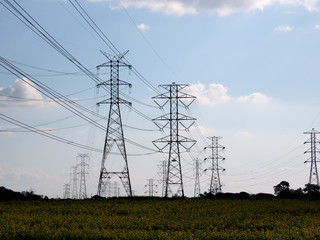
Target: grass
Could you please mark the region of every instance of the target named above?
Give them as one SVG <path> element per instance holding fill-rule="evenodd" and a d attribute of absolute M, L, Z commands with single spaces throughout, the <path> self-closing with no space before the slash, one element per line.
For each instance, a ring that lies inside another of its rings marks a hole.
<path fill-rule="evenodd" d="M 77 200 L 49 201 L 16 201 L 0 202 L 0 239 L 320 239 L 320 210 L 318 201 L 280 200 L 226 200 L 192 199 L 111 199 L 107 200 L 87 200 L 83 201 Z"/>

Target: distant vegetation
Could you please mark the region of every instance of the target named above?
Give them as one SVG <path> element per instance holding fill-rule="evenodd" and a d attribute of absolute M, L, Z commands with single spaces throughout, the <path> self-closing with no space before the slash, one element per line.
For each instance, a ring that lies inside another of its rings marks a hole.
<path fill-rule="evenodd" d="M 305 201 L 307 200 L 320 200 L 320 189 L 318 185 L 306 184 L 305 188 L 291 189 L 289 182 L 283 181 L 274 187 L 274 194 L 261 193 L 252 195 L 245 192 L 235 193 L 202 194 L 200 198 L 173 199 L 151 198 L 145 197 L 104 199 L 96 196 L 91 199 L 83 200 L 49 200 L 47 196 L 37 195 L 32 191 L 16 192 L 0 186 L 0 239 L 116 239 L 320 239 L 320 225 L 319 218 L 320 214 L 319 201 Z"/>
<path fill-rule="evenodd" d="M 213 200 L 200 198 L 194 199 L 167 199 L 153 198 L 92 200 L 28 201 L 0 201 L 0 239 L 6 240 L 35 239 L 113 239 L 200 239 L 314 239 L 320 239 L 320 210 L 318 201 L 308 201 L 281 199 L 277 200 L 261 200 L 249 199 L 245 200 L 217 199 Z"/>
<path fill-rule="evenodd" d="M 4 187 L 0 187 L 0 201 L 17 200 L 35 200 L 48 199 L 48 197 L 46 196 L 40 195 L 36 195 L 33 191 L 33 190 L 20 192 L 16 192 L 12 190 L 8 189 Z"/>
<path fill-rule="evenodd" d="M 299 199 L 316 200 L 320 200 L 320 188 L 318 185 L 314 184 L 306 184 L 305 187 L 306 188 L 290 189 L 290 185 L 287 181 L 283 181 L 278 184 L 279 185 L 274 186 L 274 192 L 277 198 L 283 199 L 287 198 L 288 199 Z"/>
<path fill-rule="evenodd" d="M 140 239 L 260 239 L 320 239 L 320 223 L 319 218 L 320 214 L 319 201 L 311 201 L 281 198 L 290 198 L 298 192 L 303 194 L 303 199 L 307 199 L 311 196 L 317 196 L 318 189 L 308 185 L 300 191 L 291 190 L 288 183 L 284 181 L 274 187 L 276 195 L 268 194 L 259 194 L 253 195 L 243 192 L 237 194 L 221 193 L 215 195 L 205 194 L 202 198 L 170 199 L 141 197 L 137 198 L 70 200 L 50 200 L 45 197 L 36 195 L 32 192 L 17 193 L 1 187 L 0 216 L 0 239 L 58 239 Z M 9 198 L 16 199 L 8 201 Z"/>
<path fill-rule="evenodd" d="M 238 200 L 245 199 L 290 199 L 313 200 L 320 200 L 320 186 L 313 184 L 306 184 L 304 188 L 290 189 L 290 184 L 286 181 L 281 181 L 278 185 L 274 186 L 274 194 L 259 193 L 257 194 L 250 194 L 245 192 L 235 193 L 221 193 L 213 194 L 207 193 L 201 194 L 201 198 L 222 199 L 240 199 Z"/>

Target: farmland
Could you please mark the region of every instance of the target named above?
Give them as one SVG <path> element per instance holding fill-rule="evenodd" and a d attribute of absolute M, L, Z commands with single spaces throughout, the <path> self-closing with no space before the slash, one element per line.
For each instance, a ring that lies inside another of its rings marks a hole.
<path fill-rule="evenodd" d="M 242 200 L 179 199 L 111 199 L 101 200 L 21 201 L 8 201 L 0 202 L 0 239 L 320 239 L 320 214 L 319 201 L 286 200 L 256 200 L 252 199 Z"/>

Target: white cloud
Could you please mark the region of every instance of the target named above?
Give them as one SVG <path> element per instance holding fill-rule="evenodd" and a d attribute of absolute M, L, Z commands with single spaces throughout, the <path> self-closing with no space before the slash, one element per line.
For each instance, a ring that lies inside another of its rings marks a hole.
<path fill-rule="evenodd" d="M 291 6 L 294 6 L 298 7 L 300 6 L 304 7 L 309 11 L 319 11 L 319 5 L 320 1 L 318 0 L 278 0 L 279 4 Z"/>
<path fill-rule="evenodd" d="M 252 138 L 254 135 L 251 133 L 247 131 L 243 131 L 236 133 L 234 136 L 237 138 Z"/>
<path fill-rule="evenodd" d="M 196 102 L 201 105 L 205 105 L 213 107 L 217 105 L 222 103 L 231 101 L 240 102 L 247 102 L 257 104 L 264 104 L 270 102 L 272 98 L 258 92 L 246 96 L 242 96 L 236 99 L 228 94 L 228 89 L 221 84 L 217 83 L 212 83 L 207 86 L 203 84 L 199 83 L 197 84 L 190 84 L 188 89 L 188 93 L 197 97 Z"/>
<path fill-rule="evenodd" d="M 189 14 L 196 14 L 201 11 L 222 16 L 227 16 L 239 12 L 247 12 L 255 10 L 264 10 L 266 7 L 274 5 L 282 5 L 294 7 L 303 7 L 310 11 L 319 11 L 319 4 L 320 0 L 170 0 L 172 1 L 164 0 L 122 0 L 118 7 L 121 7 L 121 5 L 126 8 L 130 7 L 143 8 L 148 9 L 153 12 L 162 12 L 169 15 L 176 15 L 180 16 Z M 104 1 L 117 3 L 117 0 L 88 0 L 94 2 L 99 2 Z"/>
<path fill-rule="evenodd" d="M 199 132 L 203 135 L 209 135 L 213 134 L 214 131 L 212 129 L 205 126 L 191 126 L 190 129 L 190 131 L 193 131 L 191 132 L 197 134 L 197 131 L 201 131 Z"/>
<path fill-rule="evenodd" d="M 272 5 L 275 1 L 273 0 L 240 0 L 236 1 L 232 0 L 227 0 L 205 1 L 201 1 L 189 0 L 188 2 L 193 4 L 196 8 L 197 9 L 204 11 L 222 16 L 226 16 L 239 12 L 248 12 L 254 10 L 264 10 L 265 7 Z"/>
<path fill-rule="evenodd" d="M 271 97 L 267 97 L 267 96 L 261 93 L 253 93 L 247 96 L 238 97 L 237 102 L 248 102 L 256 104 L 267 103 L 271 101 L 272 99 Z"/>
<path fill-rule="evenodd" d="M 7 87 L 1 88 L 0 89 L 0 107 L 42 107 L 43 105 L 43 98 L 40 92 L 39 92 L 34 88 L 32 86 L 32 82 L 25 78 L 22 79 L 24 80 L 19 79 L 15 80 L 13 84 Z"/>
<path fill-rule="evenodd" d="M 209 84 L 208 88 L 203 84 L 199 83 L 197 84 L 191 84 L 189 87 L 189 93 L 197 97 L 197 102 L 201 105 L 205 105 L 214 106 L 220 103 L 229 101 L 231 98 L 227 93 L 228 89 L 221 84 L 215 83 Z"/>
<path fill-rule="evenodd" d="M 2 185 L 6 187 L 15 191 L 27 191 L 31 189 L 37 194 L 46 194 L 47 188 L 53 184 L 60 184 L 61 178 L 50 175 L 42 171 L 42 172 L 38 169 L 27 169 L 23 167 L 17 168 L 7 164 L 8 163 L 0 163 L 0 178 Z"/>
<path fill-rule="evenodd" d="M 176 15 L 180 16 L 185 15 L 192 15 L 198 13 L 195 7 L 189 5 L 191 4 L 185 4 L 184 1 L 178 0 L 174 1 L 160 0 L 122 0 L 120 4 L 119 3 L 117 7 L 113 7 L 114 9 L 122 7 L 126 8 L 130 7 L 143 8 L 149 9 L 152 12 L 162 12 L 168 15 Z M 88 1 L 95 2 L 113 2 L 117 3 L 117 1 L 113 0 L 90 0 Z"/>
<path fill-rule="evenodd" d="M 149 25 L 143 24 L 143 23 L 139 25 L 138 24 L 137 28 L 142 31 L 146 31 L 150 29 Z"/>
<path fill-rule="evenodd" d="M 281 25 L 277 27 L 274 29 L 274 31 L 279 32 L 291 32 L 294 28 L 293 26 L 285 25 Z"/>
<path fill-rule="evenodd" d="M 320 29 L 320 25 L 318 24 L 317 24 L 313 27 L 316 29 Z"/>

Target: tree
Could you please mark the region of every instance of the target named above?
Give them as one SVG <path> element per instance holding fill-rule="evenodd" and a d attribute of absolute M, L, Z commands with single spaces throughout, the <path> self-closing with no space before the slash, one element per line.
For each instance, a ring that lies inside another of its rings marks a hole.
<path fill-rule="evenodd" d="M 313 200 L 319 200 L 320 198 L 320 186 L 316 184 L 306 184 L 304 189 L 303 190 L 306 194 L 308 198 L 308 199 Z"/>
<path fill-rule="evenodd" d="M 303 191 L 308 194 L 315 193 L 319 193 L 320 191 L 320 186 L 316 184 L 312 184 L 308 183 L 310 184 L 305 184 L 305 189 L 304 187 Z"/>
<path fill-rule="evenodd" d="M 286 181 L 281 181 L 279 184 L 273 187 L 274 189 L 274 194 L 278 197 L 285 197 L 289 195 L 290 191 L 290 184 Z"/>

